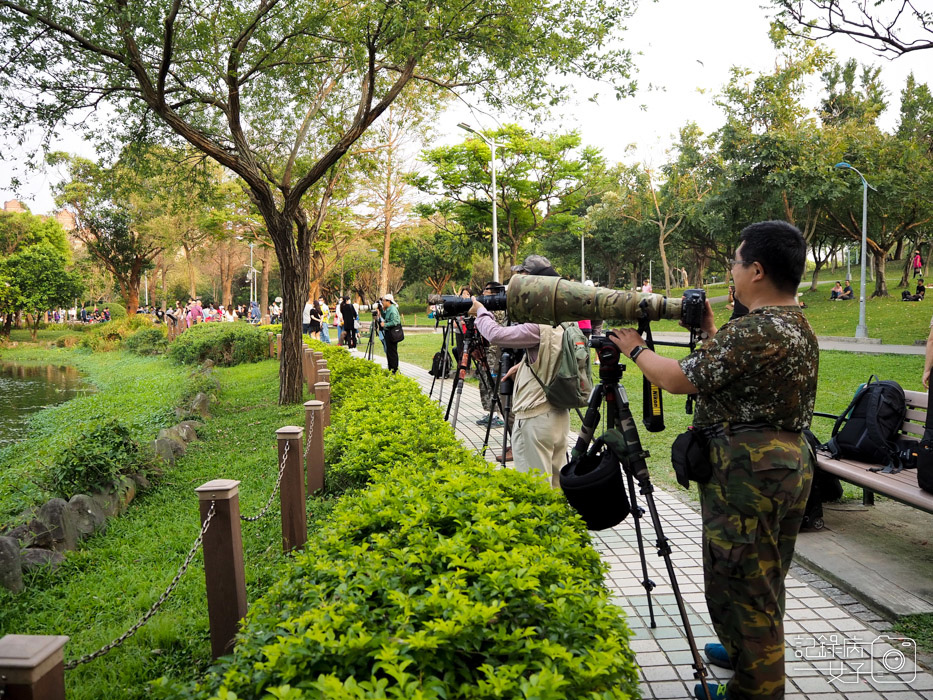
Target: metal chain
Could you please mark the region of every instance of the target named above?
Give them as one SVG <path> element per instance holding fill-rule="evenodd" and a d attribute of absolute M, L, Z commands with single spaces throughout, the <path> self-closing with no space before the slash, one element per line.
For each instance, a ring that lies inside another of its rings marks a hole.
<path fill-rule="evenodd" d="M 306 464 L 310 446 L 311 440 L 313 433 L 315 418 L 315 413 L 316 412 L 312 411 L 308 431 L 306 442 L 303 454 L 303 460 Z"/>
<path fill-rule="evenodd" d="M 100 649 L 77 660 L 64 665 L 64 670 L 70 670 L 80 665 L 102 656 L 125 641 L 146 623 L 159 609 L 176 587 L 189 566 L 201 545 L 205 534 L 216 511 L 215 506 L 215 500 L 211 502 L 207 515 L 196 540 L 179 570 L 172 581 L 156 602 L 139 621 L 120 637 Z"/>
<path fill-rule="evenodd" d="M 240 515 L 241 520 L 247 522 L 254 522 L 264 517 L 272 505 L 274 498 L 278 492 L 285 468 L 290 445 L 290 441 L 286 441 L 276 483 L 274 488 L 270 496 L 262 510 L 255 516 L 248 516 Z"/>

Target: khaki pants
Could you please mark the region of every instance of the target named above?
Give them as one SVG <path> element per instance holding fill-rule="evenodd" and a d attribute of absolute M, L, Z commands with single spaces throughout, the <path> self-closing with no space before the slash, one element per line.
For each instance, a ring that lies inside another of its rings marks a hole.
<path fill-rule="evenodd" d="M 566 463 L 567 441 L 570 424 L 569 411 L 565 409 L 552 409 L 545 414 L 531 418 L 516 418 L 513 435 L 513 448 L 515 469 L 522 472 L 538 471 L 547 478 L 553 488 L 559 488 L 559 471 Z"/>

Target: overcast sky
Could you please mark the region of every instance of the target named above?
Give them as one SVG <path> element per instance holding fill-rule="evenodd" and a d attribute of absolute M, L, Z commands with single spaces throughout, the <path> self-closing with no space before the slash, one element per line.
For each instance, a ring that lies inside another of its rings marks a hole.
<path fill-rule="evenodd" d="M 773 67 L 776 56 L 767 36 L 769 11 L 761 9 L 755 0 L 660 0 L 655 3 L 642 0 L 636 16 L 629 22 L 624 44 L 641 55 L 636 57 L 640 93 L 619 103 L 608 93 L 597 105 L 584 101 L 572 108 L 560 129 L 578 128 L 586 144 L 600 147 L 610 162 L 644 160 L 660 166 L 676 132 L 689 120 L 695 120 L 706 134 L 722 125 L 723 116 L 712 100 L 728 80 L 730 66 L 739 65 L 760 73 Z M 899 92 L 911 70 L 919 81 L 933 86 L 933 51 L 920 51 L 892 60 L 879 58 L 849 39 L 837 38 L 828 43 L 842 60 L 852 57 L 881 66 L 883 82 L 888 86 L 890 106 L 881 121 L 882 128 L 891 129 L 896 122 Z M 460 107 L 440 117 L 437 129 L 443 141 L 459 140 L 466 134 L 455 127 L 459 121 L 466 121 L 478 128 L 495 128 L 496 122 L 492 115 L 472 114 Z M 32 176 L 19 193 L 34 213 L 48 213 L 54 209 L 49 187 L 58 177 L 55 173 Z M 14 197 L 9 185 L 20 150 L 7 145 L 0 168 L 0 196 L 4 201 Z M 58 148 L 92 156 L 94 151 L 75 134 L 58 144 Z M 583 86 L 582 94 L 587 97 L 595 88 Z"/>

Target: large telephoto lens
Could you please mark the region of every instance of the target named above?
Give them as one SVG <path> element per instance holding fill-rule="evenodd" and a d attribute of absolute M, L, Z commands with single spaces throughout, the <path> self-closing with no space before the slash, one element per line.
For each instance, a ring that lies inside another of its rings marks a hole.
<path fill-rule="evenodd" d="M 472 306 L 473 302 L 472 298 L 465 298 L 455 295 L 429 295 L 428 303 L 436 306 L 436 314 L 441 318 L 451 318 L 466 315 Z M 490 311 L 507 310 L 507 297 L 505 293 L 477 296 L 477 300 Z"/>
<path fill-rule="evenodd" d="M 520 323 L 525 322 L 555 325 L 562 322 L 584 320 L 616 320 L 635 322 L 644 319 L 655 321 L 662 319 L 680 320 L 682 300 L 649 293 L 641 293 L 590 286 L 560 278 L 529 275 L 515 275 L 509 280 L 507 298 L 510 320 Z"/>

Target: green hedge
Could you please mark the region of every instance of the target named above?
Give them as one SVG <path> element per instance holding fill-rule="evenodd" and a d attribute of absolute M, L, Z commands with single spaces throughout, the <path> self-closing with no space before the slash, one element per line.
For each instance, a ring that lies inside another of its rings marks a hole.
<path fill-rule="evenodd" d="M 171 343 L 169 350 L 169 356 L 176 361 L 185 364 L 200 364 L 209 359 L 218 365 L 231 366 L 246 362 L 256 362 L 268 357 L 268 338 L 266 332 L 245 323 L 229 323 L 214 322 L 197 324 L 184 332 Z"/>
<path fill-rule="evenodd" d="M 327 438 L 329 488 L 369 487 L 343 496 L 328 522 L 264 597 L 253 604 L 242 627 L 234 654 L 221 659 L 205 680 L 193 688 L 158 682 L 159 697 L 236 699 L 251 698 L 637 698 L 637 674 L 622 611 L 610 603 L 602 580 L 606 568 L 590 545 L 583 523 L 543 480 L 490 465 L 463 449 L 437 409 L 410 379 L 372 371 L 337 347 L 325 351 L 343 395 Z"/>
<path fill-rule="evenodd" d="M 155 355 L 164 353 L 168 348 L 168 342 L 164 326 L 143 328 L 127 338 L 124 342 L 126 349 L 138 355 Z"/>

